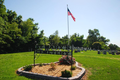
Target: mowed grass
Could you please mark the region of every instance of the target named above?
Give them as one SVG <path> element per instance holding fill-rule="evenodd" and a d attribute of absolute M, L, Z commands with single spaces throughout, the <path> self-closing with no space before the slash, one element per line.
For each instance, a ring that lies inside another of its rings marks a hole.
<path fill-rule="evenodd" d="M 101 54 L 97 54 L 97 51 L 85 51 L 78 53 L 74 53 L 73 56 L 75 57 L 76 61 L 77 61 L 82 64 L 82 65 L 85 69 L 90 71 L 90 74 L 88 78 L 90 80 L 120 80 L 120 55 L 112 55 L 107 53 L 106 55 Z M 26 65 L 33 64 L 34 52 L 22 52 L 20 53 L 14 53 L 4 54 L 0 54 L 0 80 L 32 80 L 28 78 L 27 78 L 23 76 L 18 76 L 15 71 L 19 68 Z M 38 59 L 37 58 L 36 63 L 48 63 L 58 61 L 58 59 L 62 56 L 60 55 L 53 55 L 47 54 L 44 54 L 40 55 Z"/>
<path fill-rule="evenodd" d="M 88 51 L 86 52 L 74 53 L 74 56 L 78 62 L 82 63 L 85 68 L 86 69 L 90 71 L 91 73 L 89 77 L 87 78 L 90 80 L 120 80 L 120 55 L 115 55 L 109 54 L 107 53 L 106 55 L 102 54 L 97 54 L 97 51 Z"/>

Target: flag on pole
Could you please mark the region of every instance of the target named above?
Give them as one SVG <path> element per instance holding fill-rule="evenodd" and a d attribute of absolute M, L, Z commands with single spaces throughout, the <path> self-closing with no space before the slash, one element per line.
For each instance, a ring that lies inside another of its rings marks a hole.
<path fill-rule="evenodd" d="M 75 18 L 72 14 L 68 8 L 67 7 L 68 13 L 68 17 L 70 14 L 73 19 L 75 22 Z"/>

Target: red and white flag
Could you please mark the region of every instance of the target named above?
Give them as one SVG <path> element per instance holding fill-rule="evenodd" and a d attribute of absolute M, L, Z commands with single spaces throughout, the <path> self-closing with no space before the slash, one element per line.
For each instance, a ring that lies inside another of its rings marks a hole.
<path fill-rule="evenodd" d="M 75 18 L 72 14 L 68 8 L 67 7 L 68 13 L 68 17 L 70 14 L 73 19 L 75 22 Z"/>

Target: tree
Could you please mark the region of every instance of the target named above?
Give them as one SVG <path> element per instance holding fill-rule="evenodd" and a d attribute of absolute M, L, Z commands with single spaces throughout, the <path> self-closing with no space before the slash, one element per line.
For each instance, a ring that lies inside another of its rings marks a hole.
<path fill-rule="evenodd" d="M 35 40 L 36 40 L 39 45 L 44 45 L 44 30 L 40 31 L 40 35 L 39 33 L 38 35 Z"/>
<path fill-rule="evenodd" d="M 84 40 L 83 41 L 83 46 L 81 47 L 89 47 L 88 42 L 86 39 Z"/>
<path fill-rule="evenodd" d="M 9 21 L 11 23 L 16 21 L 17 16 L 16 12 L 8 9 L 7 11 L 8 17 L 7 15 L 8 19 L 8 23 Z"/>
<path fill-rule="evenodd" d="M 43 36 L 44 45 L 49 45 L 49 39 L 45 36 Z"/>
<path fill-rule="evenodd" d="M 20 15 L 16 17 L 16 23 L 18 24 L 18 28 L 21 28 L 22 24 L 22 16 Z"/>
<path fill-rule="evenodd" d="M 54 34 L 53 32 L 53 34 L 49 36 L 49 39 L 50 45 L 58 45 L 60 41 L 60 37 L 58 35 L 58 30 L 56 30 Z"/>
<path fill-rule="evenodd" d="M 98 50 L 101 49 L 101 45 L 100 42 L 95 42 L 91 45 L 93 45 L 93 48 L 98 49 Z"/>
<path fill-rule="evenodd" d="M 22 29 L 21 27 L 22 32 L 22 36 L 23 36 L 27 39 L 25 40 L 29 40 L 29 38 L 31 38 L 34 25 L 35 26 L 31 20 L 29 19 L 26 20 L 28 21 L 24 21 L 23 24 Z"/>
<path fill-rule="evenodd" d="M 68 35 L 63 36 L 60 40 L 60 43 L 58 44 L 63 45 L 68 45 Z"/>
<path fill-rule="evenodd" d="M 1 16 L 0 19 L 0 46 L 1 44 L 0 49 L 0 53 L 5 53 L 9 50 L 7 50 L 9 46 L 10 48 L 11 43 L 13 42 L 12 38 L 9 34 L 9 30 L 7 22 L 6 24 L 5 21 Z"/>
<path fill-rule="evenodd" d="M 53 45 L 58 45 L 60 38 L 58 35 L 58 30 L 56 30 L 54 34 L 53 43 Z"/>
<path fill-rule="evenodd" d="M 104 42 L 100 42 L 101 46 L 101 49 L 104 50 L 109 50 L 110 49 Z"/>
<path fill-rule="evenodd" d="M 40 38 L 41 38 L 41 35 L 42 33 L 43 35 L 43 31 L 42 30 L 40 35 L 38 33 L 37 35 L 38 27 L 38 23 L 33 24 L 35 23 L 33 23 L 34 19 L 32 18 L 27 19 L 26 21 L 22 21 L 22 17 L 21 15 L 17 16 L 17 13 L 14 11 L 8 9 L 6 12 L 6 8 L 4 4 L 3 6 L 4 0 L 0 0 L 0 46 L 1 44 L 0 49 L 0 53 L 6 53 L 7 51 L 10 52 L 25 51 L 29 51 L 27 50 L 34 47 L 34 42 L 36 38 L 37 40 L 37 36 L 38 38 L 38 42 L 40 43 L 41 41 L 41 39 L 39 39 Z"/>
<path fill-rule="evenodd" d="M 54 41 L 53 42 L 54 35 L 50 35 L 49 38 L 50 45 L 53 45 Z"/>
<path fill-rule="evenodd" d="M 0 16 L 5 20 L 7 20 L 7 17 L 6 14 L 7 16 L 6 9 L 5 5 L 2 4 L 4 4 L 4 0 L 0 0 Z"/>
<path fill-rule="evenodd" d="M 75 46 L 76 47 L 82 47 L 84 43 L 83 44 L 84 38 L 83 40 L 84 36 L 84 35 L 79 36 L 79 34 L 74 33 L 70 38 L 70 44 Z"/>
<path fill-rule="evenodd" d="M 73 34 L 70 38 L 70 45 L 74 45 L 75 47 L 76 38 L 76 34 Z"/>
<path fill-rule="evenodd" d="M 113 43 L 109 44 L 110 51 L 111 50 L 117 50 L 117 48 L 120 48 L 115 44 L 111 44 Z"/>
<path fill-rule="evenodd" d="M 104 38 L 106 37 L 101 36 L 97 38 L 99 39 L 98 40 L 101 42 L 105 42 L 103 43 L 106 44 L 111 40 Z"/>
<path fill-rule="evenodd" d="M 98 41 L 98 37 L 100 36 L 99 30 L 98 29 L 94 29 L 94 30 L 89 29 L 88 34 L 89 32 L 88 38 L 87 36 L 87 40 L 89 47 L 93 47 L 92 44 L 97 41 Z"/>

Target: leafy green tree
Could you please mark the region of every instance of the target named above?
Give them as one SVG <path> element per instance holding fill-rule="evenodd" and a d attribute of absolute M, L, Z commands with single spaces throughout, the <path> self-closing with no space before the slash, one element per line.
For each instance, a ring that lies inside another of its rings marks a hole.
<path fill-rule="evenodd" d="M 83 41 L 83 46 L 81 47 L 89 47 L 88 42 L 86 39 L 84 40 Z"/>
<path fill-rule="evenodd" d="M 111 44 L 113 43 L 109 44 L 110 51 L 111 50 L 117 50 L 117 48 L 120 48 L 115 44 Z"/>
<path fill-rule="evenodd" d="M 75 46 L 76 47 L 82 47 L 84 43 L 83 44 L 84 38 L 83 40 L 84 36 L 84 35 L 79 36 L 79 34 L 74 33 L 70 38 L 70 44 Z"/>
<path fill-rule="evenodd" d="M 29 49 L 34 47 L 34 42 L 36 38 L 37 40 L 37 37 L 40 37 L 41 33 L 40 36 L 38 33 L 37 35 L 38 27 L 38 23 L 33 24 L 35 23 L 33 23 L 34 19 L 30 18 L 25 21 L 22 21 L 22 17 L 21 15 L 17 16 L 17 13 L 14 11 L 8 9 L 6 12 L 6 8 L 4 4 L 3 5 L 4 1 L 5 0 L 0 0 L 0 46 L 1 44 L 0 49 L 0 53 L 12 52 L 23 51 L 27 51 Z M 39 40 L 38 42 L 40 42 Z"/>
<path fill-rule="evenodd" d="M 23 21 L 23 25 L 21 29 L 22 31 L 22 36 L 24 36 L 25 37 L 28 42 L 30 37 L 31 38 L 32 34 L 34 34 L 34 33 L 33 29 L 35 25 L 34 24 L 30 19 L 27 19 L 27 21 Z"/>
<path fill-rule="evenodd" d="M 13 41 L 12 38 L 9 34 L 8 24 L 6 23 L 5 22 L 3 18 L 1 16 L 0 19 L 0 46 L 1 44 L 0 49 L 1 50 L 0 53 L 6 53 L 8 50 L 7 51 L 8 47 L 10 47 L 10 43 L 14 42 Z"/>
<path fill-rule="evenodd" d="M 44 45 L 49 45 L 49 39 L 45 36 L 43 36 Z"/>
<path fill-rule="evenodd" d="M 54 41 L 53 42 L 54 35 L 50 35 L 49 38 L 50 45 L 53 45 Z"/>
<path fill-rule="evenodd" d="M 16 12 L 8 9 L 7 11 L 8 17 L 8 22 L 10 22 L 11 23 L 16 21 L 17 16 Z"/>
<path fill-rule="evenodd" d="M 60 41 L 60 37 L 58 35 L 58 31 L 56 30 L 54 34 L 53 43 L 53 45 L 58 45 L 59 41 Z"/>
<path fill-rule="evenodd" d="M 60 39 L 60 41 L 59 45 L 68 45 L 68 35 L 64 36 Z"/>
<path fill-rule="evenodd" d="M 104 50 L 109 50 L 110 49 L 104 42 L 100 42 L 101 46 L 101 49 Z"/>
<path fill-rule="evenodd" d="M 111 40 L 104 38 L 106 37 L 101 36 L 97 38 L 99 39 L 98 40 L 101 42 L 104 42 L 105 44 L 109 44 L 107 43 Z"/>
<path fill-rule="evenodd" d="M 4 0 L 0 0 L 0 16 L 6 21 L 7 21 L 7 17 L 6 8 L 4 4 Z"/>
<path fill-rule="evenodd" d="M 108 50 L 109 48 L 105 43 L 101 41 L 102 42 L 95 42 L 91 45 L 93 45 L 93 48 L 100 50 Z"/>
<path fill-rule="evenodd" d="M 117 50 L 120 51 L 120 47 L 118 47 Z"/>
<path fill-rule="evenodd" d="M 88 34 L 89 32 L 88 38 L 87 36 L 87 40 L 89 47 L 92 47 L 92 44 L 97 41 L 98 41 L 98 37 L 100 36 L 99 30 L 98 29 L 94 29 L 94 30 L 89 29 Z"/>
<path fill-rule="evenodd" d="M 54 34 L 50 35 L 49 38 L 50 45 L 59 45 L 60 43 L 60 37 L 58 35 L 58 31 L 56 30 Z"/>
<path fill-rule="evenodd" d="M 70 38 L 70 45 L 74 45 L 75 47 L 74 43 L 75 45 L 76 39 L 76 34 L 73 34 Z"/>
<path fill-rule="evenodd" d="M 40 35 L 39 33 L 38 35 L 35 39 L 39 45 L 44 45 L 44 30 L 40 31 Z"/>
<path fill-rule="evenodd" d="M 101 45 L 100 42 L 95 42 L 91 45 L 93 45 L 93 48 L 98 49 L 98 50 L 101 49 Z"/>
<path fill-rule="evenodd" d="M 23 25 L 22 16 L 20 15 L 16 17 L 16 23 L 18 24 L 18 28 L 21 28 Z"/>
<path fill-rule="evenodd" d="M 13 38 L 11 39 L 16 39 L 16 38 L 21 36 L 22 32 L 21 33 L 21 29 L 18 28 L 18 24 L 14 22 L 15 23 L 9 24 L 8 23 L 8 27 L 9 35 Z"/>

